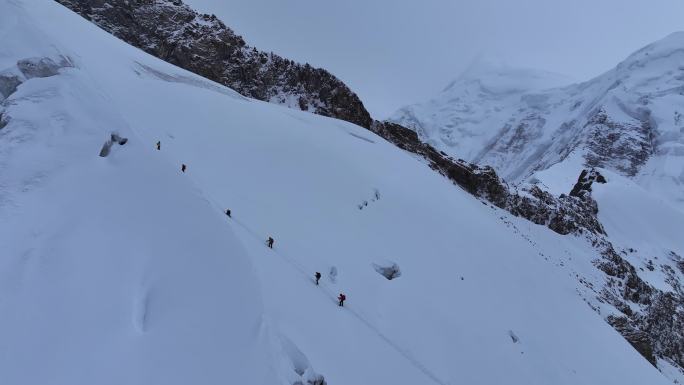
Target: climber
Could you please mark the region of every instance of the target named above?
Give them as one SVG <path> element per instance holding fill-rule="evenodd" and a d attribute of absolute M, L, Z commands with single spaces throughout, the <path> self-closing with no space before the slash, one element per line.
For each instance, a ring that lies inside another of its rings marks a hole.
<path fill-rule="evenodd" d="M 230 209 L 226 209 L 225 213 L 230 219 L 231 217 L 231 211 Z"/>
<path fill-rule="evenodd" d="M 187 167 L 186 166 L 185 164 L 182 164 L 181 171 L 184 173 L 185 172 Z"/>
<path fill-rule="evenodd" d="M 273 238 L 269 236 L 267 242 L 267 246 L 272 249 L 273 248 L 274 240 Z"/>
<path fill-rule="evenodd" d="M 156 144 L 157 151 L 158 150 L 160 150 L 161 144 L 159 140 Z"/>
<path fill-rule="evenodd" d="M 319 285 L 319 281 L 321 277 L 321 273 L 320 272 L 316 272 L 315 275 L 315 279 L 316 285 Z"/>
<path fill-rule="evenodd" d="M 345 299 L 346 301 L 346 296 L 342 293 L 340 293 L 338 297 L 339 302 L 339 306 L 343 306 Z"/>

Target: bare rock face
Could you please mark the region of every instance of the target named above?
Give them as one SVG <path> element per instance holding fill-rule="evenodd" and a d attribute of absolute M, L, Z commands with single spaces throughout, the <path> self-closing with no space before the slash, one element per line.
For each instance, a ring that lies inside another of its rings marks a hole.
<path fill-rule="evenodd" d="M 570 196 L 579 197 L 583 197 L 592 191 L 592 185 L 594 182 L 599 183 L 606 183 L 606 179 L 598 171 L 594 169 L 588 170 L 584 169 L 581 173 L 576 184 L 574 186 L 570 193 Z"/>
<path fill-rule="evenodd" d="M 653 353 L 653 350 L 650 343 L 648 335 L 633 326 L 627 317 L 621 317 L 609 316 L 607 320 L 609 324 L 615 328 L 636 350 L 654 366 L 656 365 L 656 358 Z"/>
<path fill-rule="evenodd" d="M 628 176 L 634 176 L 655 150 L 653 142 L 654 136 L 650 121 L 650 112 L 642 109 L 639 119 L 634 118 L 622 121 L 613 118 L 602 107 L 591 116 L 586 125 L 587 147 L 589 151 L 586 156 L 587 165 L 591 167 L 610 167 Z"/>
<path fill-rule="evenodd" d="M 300 64 L 272 53 L 263 52 L 247 45 L 243 38 L 226 26 L 214 15 L 199 14 L 179 0 L 56 0 L 120 39 L 170 63 L 232 88 L 245 96 L 344 120 L 368 128 L 372 120 L 359 98 L 342 82 L 324 69 L 314 68 L 308 64 Z"/>

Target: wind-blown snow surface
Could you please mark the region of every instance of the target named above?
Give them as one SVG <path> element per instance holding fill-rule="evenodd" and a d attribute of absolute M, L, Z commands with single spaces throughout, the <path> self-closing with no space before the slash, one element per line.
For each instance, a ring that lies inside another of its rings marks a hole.
<path fill-rule="evenodd" d="M 542 249 L 555 250 L 558 243 L 578 248 L 572 239 L 524 222 L 538 236 L 534 244 L 510 229 L 510 217 L 472 198 L 408 154 L 358 126 L 239 97 L 236 93 L 149 56 L 122 43 L 55 3 L 13 0 L 0 2 L 0 70 L 24 82 L 1 103 L 5 127 L 0 130 L 0 319 L 0 382 L 11 384 L 154 384 L 290 384 L 315 380 L 320 372 L 330 384 L 660 384 L 668 382 L 577 296 L 575 279 L 540 256 Z M 52 77 L 30 77 L 32 66 L 16 64 L 26 58 L 49 58 L 61 67 Z M 372 264 L 395 261 L 403 274 L 390 282 L 376 272 Z M 108 158 L 97 157 L 101 147 L 113 131 L 130 140 L 124 146 L 114 145 Z M 344 309 L 333 299 L 341 290 L 348 295 Z M 263 246 L 268 235 L 276 239 L 274 251 Z M 317 288 L 312 281 L 315 270 L 325 275 Z M 231 208 L 233 219 L 225 217 L 223 209 Z M 180 173 L 181 162 L 188 165 L 187 173 Z"/>

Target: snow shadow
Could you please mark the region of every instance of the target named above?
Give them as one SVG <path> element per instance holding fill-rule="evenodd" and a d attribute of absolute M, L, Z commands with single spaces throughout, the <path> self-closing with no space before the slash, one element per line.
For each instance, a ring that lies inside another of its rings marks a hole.
<path fill-rule="evenodd" d="M 109 140 L 104 143 L 99 154 L 100 157 L 106 157 L 110 154 L 112 146 L 115 144 L 124 145 L 128 142 L 128 138 L 124 138 L 115 133 L 112 133 Z"/>
<path fill-rule="evenodd" d="M 372 265 L 376 272 L 377 272 L 388 280 L 392 280 L 397 278 L 401 276 L 401 271 L 399 266 L 397 263 L 390 261 L 385 261 L 380 263 L 373 263 Z"/>
<path fill-rule="evenodd" d="M 288 380 L 293 385 L 328 385 L 323 375 L 316 373 L 312 367 L 308 359 L 298 348 L 294 343 L 281 335 L 281 344 L 291 370 Z"/>

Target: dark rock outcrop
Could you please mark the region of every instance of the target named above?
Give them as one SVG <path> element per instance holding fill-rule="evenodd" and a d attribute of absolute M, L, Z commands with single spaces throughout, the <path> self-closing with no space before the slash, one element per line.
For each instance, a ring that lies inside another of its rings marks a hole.
<path fill-rule="evenodd" d="M 668 283 L 674 288 L 674 292 L 664 291 L 651 286 L 639 277 L 637 270 L 618 253 L 614 249 L 611 243 L 602 237 L 596 237 L 593 245 L 601 251 L 601 257 L 594 262 L 597 267 L 606 274 L 606 283 L 597 297 L 602 301 L 608 303 L 623 315 L 609 315 L 606 319 L 640 354 L 655 366 L 658 358 L 666 359 L 680 367 L 684 367 L 684 295 L 681 291 L 681 287 L 673 271 Z"/>
<path fill-rule="evenodd" d="M 570 193 L 571 196 L 580 197 L 584 197 L 588 193 L 592 192 L 592 185 L 594 182 L 603 184 L 606 183 L 606 179 L 595 169 L 588 170 L 584 169 L 581 173 L 576 183 Z"/>
<path fill-rule="evenodd" d="M 650 337 L 650 341 L 656 355 L 667 358 L 677 363 L 680 367 L 684 367 L 684 302 L 681 296 L 677 296 L 672 293 L 658 293 L 654 298 L 651 305 L 647 309 L 644 316 L 641 319 L 640 325 L 643 329 Z"/>
<path fill-rule="evenodd" d="M 648 335 L 642 331 L 634 327 L 631 322 L 627 317 L 623 317 L 609 316 L 606 321 L 617 330 L 632 346 L 636 350 L 653 365 L 656 366 L 656 357 L 654 356 L 652 347 Z"/>
<path fill-rule="evenodd" d="M 591 167 L 610 167 L 628 176 L 634 176 L 655 150 L 655 146 L 653 142 L 654 135 L 649 110 L 638 111 L 640 116 L 620 121 L 613 119 L 602 106 L 591 116 L 585 126 L 586 134 L 586 146 L 589 151 L 586 156 L 587 165 Z"/>
<path fill-rule="evenodd" d="M 234 32 L 213 15 L 199 14 L 179 0 L 55 0 L 126 42 L 170 63 L 227 86 L 248 97 L 281 104 L 322 115 L 337 118 L 368 128 L 372 120 L 359 98 L 342 82 L 326 70 L 295 62 L 272 53 L 263 52 L 247 45 L 243 38 Z"/>
<path fill-rule="evenodd" d="M 372 131 L 399 147 L 426 159 L 430 167 L 446 177 L 456 184 L 472 194 L 487 201 L 500 208 L 538 224 L 543 225 L 560 234 L 580 233 L 586 231 L 593 234 L 606 234 L 596 216 L 598 209 L 595 201 L 589 196 L 572 196 L 564 195 L 556 197 L 534 185 L 520 192 L 513 190 L 506 182 L 499 178 L 493 168 L 486 166 L 482 167 L 460 160 L 456 160 L 437 150 L 420 140 L 416 132 L 395 123 L 375 121 L 371 127 Z"/>

